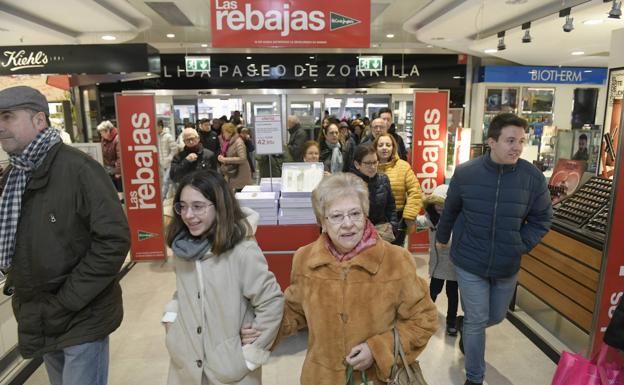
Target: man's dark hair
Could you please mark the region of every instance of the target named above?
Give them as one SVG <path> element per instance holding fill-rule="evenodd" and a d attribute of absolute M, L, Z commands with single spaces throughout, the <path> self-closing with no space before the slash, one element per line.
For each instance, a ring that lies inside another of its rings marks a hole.
<path fill-rule="evenodd" d="M 391 116 L 393 116 L 392 110 L 390 108 L 386 107 L 383 107 L 378 110 L 377 116 L 379 116 L 383 113 L 390 113 Z"/>
<path fill-rule="evenodd" d="M 582 134 L 579 136 L 579 140 L 583 140 L 587 141 L 588 138 L 586 134 Z"/>
<path fill-rule="evenodd" d="M 502 113 L 495 116 L 490 123 L 488 130 L 488 138 L 492 138 L 497 141 L 500 136 L 501 131 L 504 127 L 511 126 L 515 126 L 523 128 L 525 131 L 528 127 L 528 121 L 514 114 L 510 113 Z"/>
<path fill-rule="evenodd" d="M 357 146 L 354 152 L 353 160 L 359 162 L 357 163 L 362 163 L 364 157 L 370 154 L 373 154 L 378 158 L 376 150 L 371 143 L 364 143 L 366 144 L 361 144 Z"/>
<path fill-rule="evenodd" d="M 210 119 L 204 118 L 200 120 L 200 125 L 206 123 L 210 123 Z"/>

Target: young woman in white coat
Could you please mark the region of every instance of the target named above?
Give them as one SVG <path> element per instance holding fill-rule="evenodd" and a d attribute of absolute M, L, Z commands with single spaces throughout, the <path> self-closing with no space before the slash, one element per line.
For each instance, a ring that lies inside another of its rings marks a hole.
<path fill-rule="evenodd" d="M 282 319 L 284 300 L 274 275 L 268 269 L 265 258 L 253 237 L 259 217 L 254 211 L 240 208 L 231 190 L 222 176 L 213 170 L 196 172 L 185 177 L 180 183 L 174 199 L 174 217 L 167 230 L 167 243 L 175 254 L 176 292 L 171 302 L 166 305 L 163 321 L 167 332 L 166 343 L 171 358 L 168 380 L 168 385 L 217 385 L 226 384 L 261 385 L 261 366 L 269 359 L 269 350 L 276 336 Z M 252 344 L 242 346 L 239 334 L 242 326 L 250 324 L 262 332 L 262 336 Z"/>

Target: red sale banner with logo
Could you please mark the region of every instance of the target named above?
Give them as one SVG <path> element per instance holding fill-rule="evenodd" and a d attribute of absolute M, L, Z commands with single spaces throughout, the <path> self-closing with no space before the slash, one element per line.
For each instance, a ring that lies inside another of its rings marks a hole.
<path fill-rule="evenodd" d="M 131 256 L 133 260 L 166 260 L 163 229 L 163 215 L 160 194 L 160 187 L 154 95 L 127 95 L 115 94 L 115 100 L 121 152 L 122 172 L 126 210 L 131 233 Z"/>
<path fill-rule="evenodd" d="M 212 46 L 216 48 L 234 47 L 239 48 L 264 47 L 306 48 L 370 48 L 370 0 L 345 0 L 335 1 L 297 0 L 213 0 L 211 16 Z"/>
<path fill-rule="evenodd" d="M 449 95 L 449 91 L 417 91 L 414 95 L 413 133 L 412 156 L 412 167 L 421 186 L 423 192 L 423 196 L 431 194 L 438 185 L 444 184 L 445 178 L 447 147 L 447 126 Z M 425 252 L 429 249 L 428 231 L 422 231 L 411 235 L 409 239 L 409 249 L 414 252 Z"/>
<path fill-rule="evenodd" d="M 612 205 L 609 216 L 611 222 L 608 228 L 608 235 L 605 244 L 606 262 L 602 269 L 599 287 L 600 296 L 597 302 L 597 308 L 594 313 L 594 323 L 592 329 L 592 355 L 599 351 L 607 327 L 618 304 L 624 295 L 624 241 L 621 236 L 624 232 L 624 194 L 617 194 L 624 190 L 624 140 L 623 134 L 624 122 L 620 126 L 619 149 L 617 153 L 616 174 L 613 180 L 612 193 Z M 619 362 L 624 365 L 624 360 L 620 355 Z"/>

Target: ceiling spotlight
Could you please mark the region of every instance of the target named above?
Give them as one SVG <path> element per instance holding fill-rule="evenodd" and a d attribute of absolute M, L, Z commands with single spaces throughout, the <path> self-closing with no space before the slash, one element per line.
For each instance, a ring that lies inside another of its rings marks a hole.
<path fill-rule="evenodd" d="M 611 18 L 615 19 L 619 19 L 622 14 L 621 7 L 623 2 L 619 1 L 613 0 L 612 7 L 608 14 L 608 17 Z"/>
<path fill-rule="evenodd" d="M 526 31 L 525 32 L 524 35 L 522 39 L 522 43 L 530 43 L 532 40 L 530 33 L 530 31 L 531 23 L 529 22 L 522 24 L 522 30 Z"/>
<path fill-rule="evenodd" d="M 573 22 L 573 18 L 568 15 L 567 17 L 566 15 L 566 20 L 562 28 L 564 32 L 570 32 L 574 29 Z"/>
<path fill-rule="evenodd" d="M 494 53 L 495 53 L 499 50 L 495 49 L 491 48 L 492 49 L 485 49 L 484 52 L 489 54 Z"/>
<path fill-rule="evenodd" d="M 112 41 L 116 40 L 116 37 L 112 35 L 104 35 L 100 37 L 102 38 L 100 39 L 108 41 Z"/>
<path fill-rule="evenodd" d="M 497 33 L 498 41 L 497 50 L 500 51 L 507 49 L 504 41 L 505 31 L 504 31 Z"/>
<path fill-rule="evenodd" d="M 202 44 L 201 45 L 202 48 L 207 48 L 208 46 L 208 44 L 204 43 Z"/>
<path fill-rule="evenodd" d="M 396 36 L 394 34 L 390 33 L 385 36 L 388 38 L 393 38 Z"/>
<path fill-rule="evenodd" d="M 175 38 L 175 34 L 171 33 L 169 33 L 165 35 L 167 36 L 165 37 L 170 38 Z"/>
<path fill-rule="evenodd" d="M 573 24 L 573 19 L 570 15 L 571 8 L 565 8 L 559 12 L 559 17 L 566 17 L 566 20 L 562 28 L 564 32 L 570 32 L 574 29 Z"/>

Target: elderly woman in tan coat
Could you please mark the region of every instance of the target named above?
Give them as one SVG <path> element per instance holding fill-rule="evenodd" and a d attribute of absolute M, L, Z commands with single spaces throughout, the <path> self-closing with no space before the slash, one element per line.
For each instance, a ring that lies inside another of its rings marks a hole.
<path fill-rule="evenodd" d="M 293 334 L 307 326 L 309 330 L 308 349 L 300 379 L 301 385 L 336 385 L 345 383 L 346 362 L 356 370 L 355 384 L 361 384 L 359 370 L 366 371 L 368 380 L 377 385 L 389 379 L 394 359 L 393 326 L 397 328 L 408 360 L 412 362 L 422 352 L 431 336 L 437 330 L 437 311 L 429 295 L 427 283 L 417 275 L 414 259 L 407 250 L 380 239 L 373 225 L 367 218 L 369 204 L 368 189 L 361 179 L 352 174 L 338 173 L 324 178 L 314 191 L 312 197 L 315 214 L 324 231 L 318 240 L 299 249 L 294 256 L 290 285 L 285 292 L 286 304 L 280 332 L 282 336 Z M 243 329 L 243 343 L 252 341 L 258 333 L 251 329 Z"/>
<path fill-rule="evenodd" d="M 252 178 L 251 169 L 247 160 L 247 148 L 242 138 L 240 138 L 234 125 L 230 123 L 225 123 L 221 129 L 222 133 L 219 137 L 221 151 L 217 159 L 221 165 L 221 171 L 228 182 L 230 188 L 240 191 L 246 185 L 252 185 Z"/>

